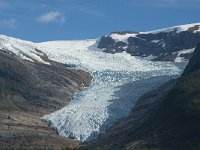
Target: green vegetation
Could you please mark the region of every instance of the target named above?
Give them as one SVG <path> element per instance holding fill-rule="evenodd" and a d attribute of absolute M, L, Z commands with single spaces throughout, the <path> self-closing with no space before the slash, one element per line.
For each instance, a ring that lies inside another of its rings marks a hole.
<path fill-rule="evenodd" d="M 164 147 L 168 147 L 172 149 L 181 150 L 199 150 L 200 148 L 200 92 L 200 70 L 192 73 L 187 76 L 181 78 L 170 92 L 166 98 L 165 98 L 160 110 L 157 120 L 155 123 L 159 125 L 160 129 L 156 132 L 159 136 L 160 140 L 160 144 Z"/>
<path fill-rule="evenodd" d="M 177 84 L 171 91 L 167 98 L 169 103 L 173 104 L 173 108 L 172 109 L 178 113 L 184 113 L 181 115 L 184 115 L 186 117 L 200 117 L 200 70 L 197 71 L 181 79 Z"/>
<path fill-rule="evenodd" d="M 153 116 L 151 121 L 149 121 L 149 126 L 153 126 L 153 130 L 149 133 L 156 135 L 156 138 L 149 135 L 150 139 L 156 139 L 157 144 L 164 149 L 175 150 L 200 150 L 200 58 L 200 50 L 199 45 L 191 60 L 183 74 L 181 78 L 177 82 L 175 86 L 171 89 L 167 96 L 163 98 L 163 102 L 161 104 L 157 113 Z"/>

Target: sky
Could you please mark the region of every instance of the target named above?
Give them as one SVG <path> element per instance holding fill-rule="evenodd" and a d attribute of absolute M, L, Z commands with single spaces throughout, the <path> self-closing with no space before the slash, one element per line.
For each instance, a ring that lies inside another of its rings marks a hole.
<path fill-rule="evenodd" d="M 35 42 L 38 42 L 54 40 L 75 40 L 99 38 L 114 31 L 148 31 L 182 24 L 195 23 L 200 22 L 199 12 L 200 14 L 200 0 L 0 0 L 0 33 L 5 35 Z"/>

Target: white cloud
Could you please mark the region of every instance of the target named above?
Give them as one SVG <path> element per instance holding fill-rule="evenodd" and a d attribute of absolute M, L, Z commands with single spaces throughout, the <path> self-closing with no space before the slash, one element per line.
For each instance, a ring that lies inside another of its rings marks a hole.
<path fill-rule="evenodd" d="M 14 19 L 9 19 L 7 20 L 1 20 L 0 23 L 0 27 L 12 29 L 16 29 L 17 27 L 17 21 Z"/>
<path fill-rule="evenodd" d="M 60 13 L 61 12 L 55 11 L 51 11 L 38 17 L 37 20 L 42 23 L 48 23 L 55 22 L 61 24 L 65 23 L 66 19 L 65 16 Z"/>

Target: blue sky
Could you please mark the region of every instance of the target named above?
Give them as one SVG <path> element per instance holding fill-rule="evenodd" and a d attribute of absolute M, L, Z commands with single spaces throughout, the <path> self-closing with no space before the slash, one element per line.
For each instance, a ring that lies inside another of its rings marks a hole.
<path fill-rule="evenodd" d="M 199 12 L 200 14 L 200 0 L 0 0 L 0 34 L 3 34 L 27 40 L 38 42 L 52 40 L 64 40 L 83 39 L 98 38 L 105 34 L 108 34 L 113 31 L 147 31 L 172 26 L 182 24 L 193 23 L 200 22 Z"/>

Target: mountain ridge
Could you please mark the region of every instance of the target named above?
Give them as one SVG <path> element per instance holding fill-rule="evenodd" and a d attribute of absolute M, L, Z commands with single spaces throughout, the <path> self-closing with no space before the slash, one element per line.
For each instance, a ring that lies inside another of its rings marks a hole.
<path fill-rule="evenodd" d="M 196 45 L 200 40 L 200 23 L 194 23 L 192 24 L 180 25 L 172 27 L 151 31 L 143 32 L 121 31 L 112 32 L 110 35 L 106 35 L 96 39 L 80 40 L 68 40 L 72 42 L 87 41 L 91 41 L 91 45 L 87 45 L 98 51 L 103 51 L 109 53 L 120 53 L 125 51 L 131 55 L 139 57 L 145 59 L 156 61 L 175 61 L 179 62 L 188 61 L 192 55 L 193 52 Z M 35 43 L 27 41 L 21 40 L 3 35 L 0 35 L 0 47 L 9 49 L 15 52 L 19 57 L 23 57 L 25 59 L 31 59 L 26 56 L 28 55 L 29 57 L 31 52 L 24 51 L 24 50 L 20 52 L 17 50 L 23 47 L 27 49 L 26 45 L 32 45 L 32 48 L 37 48 L 40 43 Z M 42 55 L 33 49 L 32 52 L 35 52 L 31 54 L 31 58 L 33 58 L 39 61 L 43 61 L 36 55 Z M 12 45 L 7 44 L 9 41 L 18 44 L 23 43 L 23 45 L 15 47 L 10 46 Z M 56 42 L 68 42 L 64 40 L 60 40 Z M 23 55 L 24 52 L 27 55 Z M 43 42 L 41 43 L 47 43 Z"/>
<path fill-rule="evenodd" d="M 124 51 L 125 51 L 133 56 L 138 56 L 145 59 L 145 58 L 153 60 L 158 61 L 177 61 L 181 60 L 176 58 L 182 57 L 183 61 L 185 60 L 189 60 L 191 56 L 192 51 L 190 52 L 183 52 L 186 50 L 195 48 L 196 44 L 200 41 L 200 23 L 194 23 L 196 24 L 191 24 L 183 25 L 152 31 L 147 32 L 129 33 L 118 34 L 117 32 L 106 35 L 102 37 L 101 38 L 97 47 L 103 49 L 104 52 L 113 53 L 118 53 Z M 148 58 L 148 56 L 152 57 Z"/>

